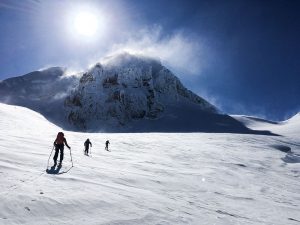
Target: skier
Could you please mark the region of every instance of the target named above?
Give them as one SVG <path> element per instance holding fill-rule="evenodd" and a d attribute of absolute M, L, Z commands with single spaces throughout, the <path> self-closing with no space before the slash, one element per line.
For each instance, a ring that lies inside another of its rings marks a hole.
<path fill-rule="evenodd" d="M 67 143 L 65 136 L 64 138 L 64 134 L 63 132 L 59 132 L 57 136 L 57 137 L 54 142 L 55 150 L 55 154 L 53 158 L 54 162 L 54 166 L 55 165 L 57 164 L 57 160 L 59 152 L 60 150 L 60 161 L 59 165 L 61 165 L 63 160 L 64 154 L 64 143 L 70 150 L 71 148 Z"/>
<path fill-rule="evenodd" d="M 105 150 L 110 151 L 108 150 L 108 146 L 110 143 L 108 139 L 105 143 Z"/>
<path fill-rule="evenodd" d="M 92 146 L 92 144 L 88 138 L 84 143 L 85 149 L 84 153 L 86 154 L 84 155 L 88 155 L 89 146 L 93 147 Z"/>

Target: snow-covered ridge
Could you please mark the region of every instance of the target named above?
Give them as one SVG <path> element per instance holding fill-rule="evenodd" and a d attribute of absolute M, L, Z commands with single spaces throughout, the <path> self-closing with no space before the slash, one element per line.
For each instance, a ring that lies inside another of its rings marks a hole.
<path fill-rule="evenodd" d="M 62 126 L 65 124 L 64 119 L 64 113 L 63 102 L 70 91 L 77 85 L 79 78 L 76 76 L 65 76 L 66 69 L 59 67 L 52 67 L 39 71 L 35 71 L 22 76 L 7 79 L 0 83 L 0 102 L 15 105 L 24 106 L 41 113 L 48 119 L 57 124 Z"/>
<path fill-rule="evenodd" d="M 280 135 L 289 136 L 295 136 L 299 135 L 300 131 L 300 113 L 297 113 L 297 114 L 290 118 L 290 119 L 280 122 L 269 121 L 255 117 L 240 115 L 231 115 L 232 117 L 241 122 L 246 126 L 251 129 L 258 130 L 268 130 L 272 132 Z"/>
<path fill-rule="evenodd" d="M 300 112 L 299 112 L 290 118 L 282 122 L 283 123 L 296 123 L 300 125 Z"/>
<path fill-rule="evenodd" d="M 65 69 L 56 67 L 41 71 L 36 71 L 20 77 L 7 79 L 0 83 L 0 102 L 28 107 L 43 114 L 47 119 L 67 130 L 125 132 L 230 132 L 247 133 L 252 132 L 241 123 L 227 115 L 220 114 L 216 107 L 183 86 L 179 79 L 158 60 L 142 56 L 136 56 L 125 53 L 106 58 L 102 63 L 98 63 L 81 75 L 66 75 Z"/>
<path fill-rule="evenodd" d="M 20 133 L 28 133 L 28 135 L 35 135 L 39 133 L 46 127 L 50 130 L 58 130 L 62 129 L 54 125 L 45 118 L 45 117 L 38 113 L 27 108 L 18 106 L 13 106 L 5 104 L 0 103 L 0 118 L 1 116 L 0 125 L 1 129 L 11 132 L 13 132 L 17 135 Z M 30 133 L 35 130 L 34 134 Z"/>

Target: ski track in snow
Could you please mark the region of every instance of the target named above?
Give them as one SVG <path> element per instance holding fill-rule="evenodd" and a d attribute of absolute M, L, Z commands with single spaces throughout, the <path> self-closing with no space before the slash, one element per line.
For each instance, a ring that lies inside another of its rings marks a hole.
<path fill-rule="evenodd" d="M 0 224 L 105 224 L 110 225 L 171 224 L 279 224 L 300 224 L 299 210 L 300 206 L 300 161 L 298 157 L 300 150 L 300 138 L 284 136 L 279 137 L 255 135 L 188 133 L 147 133 L 123 134 L 103 133 L 95 134 L 64 132 L 71 149 L 75 167 L 71 168 L 69 149 L 65 148 L 65 160 L 60 172 L 69 171 L 58 175 L 46 173 L 47 163 L 54 139 L 60 128 L 52 124 L 37 113 L 24 108 L 0 104 Z M 92 154 L 89 158 L 83 154 L 83 142 L 89 137 L 93 145 Z M 106 139 L 111 141 L 110 152 L 104 150 Z M 281 151 L 280 146 L 290 147 L 290 152 Z M 51 155 L 50 165 L 54 164 Z"/>

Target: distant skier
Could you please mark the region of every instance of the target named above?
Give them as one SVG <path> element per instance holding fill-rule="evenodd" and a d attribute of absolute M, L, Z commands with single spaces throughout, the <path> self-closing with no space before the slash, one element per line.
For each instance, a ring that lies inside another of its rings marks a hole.
<path fill-rule="evenodd" d="M 71 148 L 67 143 L 65 136 L 64 138 L 64 134 L 63 132 L 59 132 L 57 136 L 57 137 L 54 142 L 55 150 L 55 154 L 53 158 L 55 166 L 57 164 L 57 160 L 59 152 L 60 150 L 60 163 L 59 163 L 61 166 L 64 156 L 64 143 L 70 150 Z"/>
<path fill-rule="evenodd" d="M 109 151 L 108 146 L 110 143 L 108 139 L 105 143 L 105 150 Z"/>
<path fill-rule="evenodd" d="M 84 155 L 88 155 L 89 151 L 89 146 L 93 147 L 92 146 L 92 144 L 88 138 L 84 143 L 85 149 L 84 153 L 86 154 Z"/>

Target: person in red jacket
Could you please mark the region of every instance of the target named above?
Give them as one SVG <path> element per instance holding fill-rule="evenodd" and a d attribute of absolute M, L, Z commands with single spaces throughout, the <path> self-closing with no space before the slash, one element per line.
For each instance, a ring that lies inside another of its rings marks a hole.
<path fill-rule="evenodd" d="M 55 153 L 53 158 L 55 166 L 57 164 L 57 160 L 59 152 L 60 150 L 60 164 L 61 166 L 64 156 L 64 143 L 69 149 L 71 148 L 67 143 L 65 136 L 64 138 L 64 134 L 63 132 L 59 132 L 56 139 L 55 139 L 54 143 L 55 149 Z"/>

